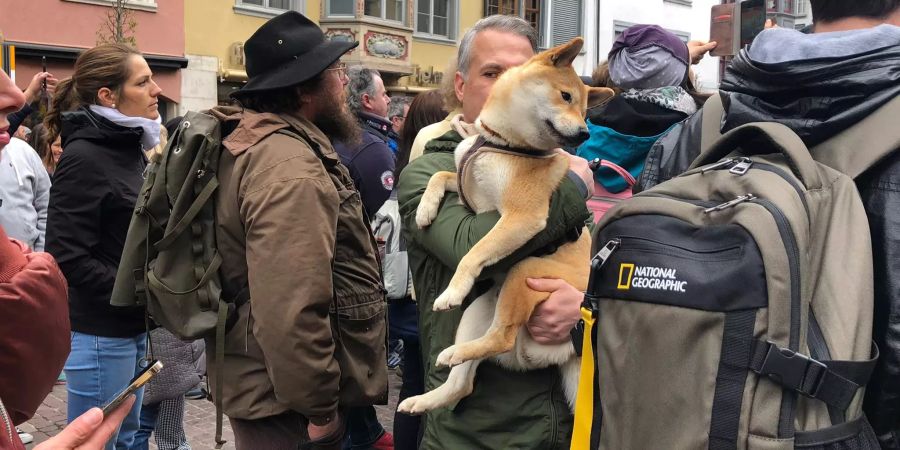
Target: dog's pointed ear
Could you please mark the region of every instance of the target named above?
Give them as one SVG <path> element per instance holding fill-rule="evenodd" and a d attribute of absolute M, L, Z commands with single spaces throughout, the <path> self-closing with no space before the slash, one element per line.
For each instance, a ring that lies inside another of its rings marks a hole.
<path fill-rule="evenodd" d="M 583 46 L 584 40 L 580 37 L 576 37 L 567 43 L 553 48 L 547 51 L 547 55 L 551 64 L 557 67 L 566 67 L 571 66 L 573 62 L 578 55 Z"/>
<path fill-rule="evenodd" d="M 609 101 L 615 96 L 615 92 L 611 89 L 603 87 L 588 87 L 587 108 L 591 108 L 601 106 Z"/>

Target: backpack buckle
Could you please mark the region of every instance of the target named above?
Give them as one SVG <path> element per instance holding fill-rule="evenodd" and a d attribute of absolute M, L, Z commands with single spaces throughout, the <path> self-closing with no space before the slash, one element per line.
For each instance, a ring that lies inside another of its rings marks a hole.
<path fill-rule="evenodd" d="M 815 398 L 818 394 L 828 368 L 825 364 L 800 353 L 787 349 L 779 347 L 771 341 L 766 341 L 767 347 L 765 356 L 758 370 L 754 369 L 757 374 L 764 375 L 784 387 L 788 388 L 808 397 Z"/>

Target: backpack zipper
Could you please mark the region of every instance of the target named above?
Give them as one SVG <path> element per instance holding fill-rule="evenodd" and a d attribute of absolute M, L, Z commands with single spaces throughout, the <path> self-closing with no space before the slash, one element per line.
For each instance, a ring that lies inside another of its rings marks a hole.
<path fill-rule="evenodd" d="M 13 438 L 13 432 L 14 428 L 6 410 L 5 406 L 0 399 L 0 418 L 1 416 L 5 425 L 11 443 L 17 442 Z"/>
<path fill-rule="evenodd" d="M 779 167 L 769 163 L 758 161 L 754 161 L 747 157 L 741 157 L 739 158 L 730 158 L 708 166 L 701 168 L 700 172 L 705 174 L 707 171 L 729 169 L 729 172 L 738 176 L 743 176 L 753 167 L 762 170 L 773 173 L 779 176 L 791 185 L 797 193 L 801 201 L 808 216 L 810 215 L 807 200 L 803 194 L 804 190 L 802 186 L 797 182 L 795 177 L 790 176 L 789 174 Z"/>

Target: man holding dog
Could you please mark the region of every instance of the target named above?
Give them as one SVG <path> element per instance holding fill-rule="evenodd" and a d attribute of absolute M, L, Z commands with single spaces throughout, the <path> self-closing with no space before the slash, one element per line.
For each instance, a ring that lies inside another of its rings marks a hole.
<path fill-rule="evenodd" d="M 236 317 L 225 338 L 223 379 L 216 379 L 216 371 L 210 371 L 213 390 L 222 382 L 224 412 L 229 416 L 238 449 L 340 449 L 344 436 L 344 408 L 386 402 L 385 302 L 375 247 L 357 190 L 328 138 L 354 143 L 360 130 L 345 104 L 346 67 L 338 59 L 359 43 L 326 40 L 319 26 L 293 10 L 268 21 L 245 42 L 249 81 L 234 95 L 243 108 L 224 107 L 213 110 L 231 133 L 224 138 L 218 176 L 220 183 L 216 196 L 217 245 L 222 258 L 223 297 L 250 299 L 237 306 Z"/>
<path fill-rule="evenodd" d="M 526 372 L 508 371 L 486 360 L 478 369 L 473 393 L 450 409 L 431 412 L 426 418 L 421 449 L 454 448 L 522 448 L 545 449 L 568 448 L 572 425 L 572 416 L 561 387 L 559 372 L 556 367 Z M 426 147 L 424 155 L 411 162 L 404 171 L 398 194 L 417 298 L 419 302 L 421 339 L 426 372 L 426 392 L 442 384 L 450 370 L 434 366 L 439 352 L 453 343 L 461 311 L 432 312 L 433 301 L 447 286 L 460 259 L 492 228 L 499 218 L 498 213 L 474 214 L 459 203 L 455 194 L 449 193 L 438 212 L 436 221 L 426 230 L 417 229 L 415 221 L 416 209 L 430 177 L 438 171 L 456 171 L 453 150 L 464 137 L 455 129 L 431 141 Z M 462 102 L 462 115 L 454 119 L 461 130 L 476 120 L 494 82 L 506 69 L 525 63 L 536 51 L 536 31 L 522 19 L 510 16 L 490 16 L 477 22 L 461 40 L 458 56 L 458 70 L 454 79 L 456 96 Z M 585 204 L 592 175 L 585 160 L 572 158 L 570 175 L 553 195 L 547 227 L 524 247 L 508 258 L 486 269 L 480 280 L 489 280 L 492 274 L 508 269 L 512 264 L 529 255 L 548 251 L 565 240 L 569 230 L 583 227 L 590 216 Z M 538 343 L 560 343 L 570 340 L 570 331 L 580 317 L 579 308 L 581 300 L 565 294 L 576 290 L 557 280 L 534 280 L 533 288 L 555 293 L 534 312 L 528 329 Z M 474 299 L 486 287 L 477 285 L 470 298 Z"/>

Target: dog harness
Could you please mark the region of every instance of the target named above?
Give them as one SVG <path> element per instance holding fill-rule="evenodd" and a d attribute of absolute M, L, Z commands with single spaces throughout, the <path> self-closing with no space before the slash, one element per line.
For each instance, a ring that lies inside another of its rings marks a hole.
<path fill-rule="evenodd" d="M 467 208 L 474 211 L 464 192 L 463 185 L 465 174 L 470 164 L 479 153 L 491 152 L 523 157 L 546 159 L 554 157 L 557 153 L 552 150 L 538 150 L 534 149 L 518 148 L 507 146 L 499 146 L 493 143 L 489 143 L 484 136 L 479 134 L 472 146 L 463 155 L 457 170 L 457 185 L 459 198 Z M 486 131 L 497 134 L 483 124 L 482 126 Z"/>

